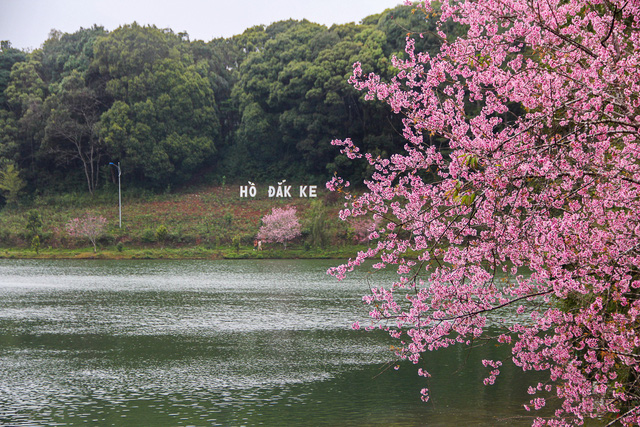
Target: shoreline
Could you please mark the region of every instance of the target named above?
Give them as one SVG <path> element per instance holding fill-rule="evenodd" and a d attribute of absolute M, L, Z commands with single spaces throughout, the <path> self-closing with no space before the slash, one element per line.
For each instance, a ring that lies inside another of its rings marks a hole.
<path fill-rule="evenodd" d="M 32 250 L 19 248 L 0 248 L 0 259 L 84 259 L 107 260 L 165 259 L 172 260 L 187 260 L 200 259 L 207 260 L 242 259 L 345 259 L 354 257 L 362 247 L 352 247 L 304 250 L 296 248 L 292 249 L 267 249 L 260 251 L 242 248 L 238 250 L 227 247 L 212 249 L 198 247 L 184 247 L 182 248 L 128 248 L 120 251 L 109 248 L 93 252 L 93 248 L 67 249 L 48 249 L 40 250 L 38 254 Z"/>

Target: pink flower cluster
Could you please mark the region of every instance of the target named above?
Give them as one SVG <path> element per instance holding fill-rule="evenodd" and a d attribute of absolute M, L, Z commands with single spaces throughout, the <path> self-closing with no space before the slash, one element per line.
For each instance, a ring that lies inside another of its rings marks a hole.
<path fill-rule="evenodd" d="M 453 39 L 440 31 L 441 52 L 433 56 L 415 51 L 413 39 L 407 38 L 406 57 L 392 60 L 398 74 L 389 83 L 374 75 L 364 75 L 357 63 L 350 81 L 370 99 L 382 100 L 404 118 L 405 151 L 385 159 L 361 152 L 352 140 L 334 141 L 349 158 L 368 160 L 375 171 L 366 183 L 369 190 L 357 198 L 349 194 L 341 218 L 367 217 L 378 220 L 371 248 L 329 272 L 340 278 L 369 258 L 377 260 L 376 267 L 396 266 L 398 280 L 374 290 L 362 299 L 370 306 L 371 326 L 385 329 L 402 343 L 397 355 L 417 363 L 425 352 L 486 337 L 487 318 L 500 323 L 500 311 L 517 312 L 518 321 L 504 322 L 497 342 L 512 346 L 513 362 L 525 370 L 548 371 L 548 385 L 531 389 L 535 394 L 555 395 L 562 403 L 553 418 L 536 420 L 535 425 L 581 424 L 585 419 L 606 416 L 625 425 L 640 425 L 640 0 L 464 0 L 445 2 L 433 9 L 428 3 L 419 5 L 429 18 L 438 15 L 441 25 L 450 20 L 468 27 L 467 36 Z M 497 362 L 485 361 L 493 369 L 485 382 L 492 384 L 499 373 Z M 541 409 L 546 402 L 543 396 L 535 397 L 526 408 Z M 337 176 L 327 187 L 343 191 L 343 181 Z M 446 156 L 432 141 L 448 143 Z"/>
<path fill-rule="evenodd" d="M 282 243 L 286 250 L 286 243 L 301 235 L 301 226 L 298 220 L 295 207 L 281 208 L 273 207 L 271 213 L 266 215 L 262 219 L 263 225 L 260 227 L 257 238 L 266 242 L 271 242 Z"/>
<path fill-rule="evenodd" d="M 107 224 L 106 218 L 99 216 L 94 216 L 87 213 L 84 217 L 79 217 L 71 219 L 66 225 L 65 228 L 68 234 L 72 237 L 88 238 L 93 246 L 95 253 L 97 250 L 97 240 L 105 231 Z"/>

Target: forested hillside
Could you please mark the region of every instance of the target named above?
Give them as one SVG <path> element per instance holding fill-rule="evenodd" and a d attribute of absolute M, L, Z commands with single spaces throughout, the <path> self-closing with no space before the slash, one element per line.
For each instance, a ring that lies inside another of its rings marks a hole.
<path fill-rule="evenodd" d="M 110 32 L 96 26 L 70 34 L 53 32 L 40 49 L 27 53 L 11 47 L 10 41 L 1 42 L 0 59 L 0 184 L 5 201 L 43 192 L 87 191 L 92 193 L 116 181 L 117 170 L 108 164 L 121 162 L 122 178 L 130 186 L 164 189 L 199 181 L 209 183 L 251 180 L 289 179 L 324 180 L 337 171 L 358 181 L 365 173 L 329 144 L 332 139 L 349 136 L 363 144 L 371 153 L 391 153 L 403 144 L 400 119 L 380 103 L 364 102 L 364 96 L 349 84 L 353 63 L 359 60 L 364 71 L 391 76 L 391 56 L 404 54 L 405 39 L 410 32 L 422 49 L 435 50 L 440 46 L 425 16 L 403 5 L 354 23 L 329 27 L 309 22 L 289 20 L 251 28 L 231 38 L 191 42 L 187 34 L 133 23 Z"/>

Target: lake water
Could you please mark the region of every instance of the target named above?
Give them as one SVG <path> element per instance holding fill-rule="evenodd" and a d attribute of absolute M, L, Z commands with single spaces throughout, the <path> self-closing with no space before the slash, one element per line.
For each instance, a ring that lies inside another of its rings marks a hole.
<path fill-rule="evenodd" d="M 173 426 L 254 425 L 277 426 L 437 426 L 530 425 L 531 420 L 520 404 L 529 398 L 525 390 L 531 378 L 507 362 L 495 386 L 486 387 L 481 384 L 486 372 L 478 361 L 484 358 L 508 358 L 509 350 L 490 346 L 475 349 L 455 348 L 428 354 L 427 364 L 434 376 L 428 380 L 417 376 L 415 366 L 402 362 L 398 371 L 389 347 L 395 342 L 383 332 L 351 331 L 351 322 L 365 319 L 367 311 L 360 301 L 370 285 L 363 272 L 339 283 L 324 272 L 338 261 L 262 260 L 222 261 L 192 261 L 0 260 L 0 424 L 13 426 L 60 425 Z M 418 391 L 425 386 L 431 390 L 432 400 L 423 404 Z"/>

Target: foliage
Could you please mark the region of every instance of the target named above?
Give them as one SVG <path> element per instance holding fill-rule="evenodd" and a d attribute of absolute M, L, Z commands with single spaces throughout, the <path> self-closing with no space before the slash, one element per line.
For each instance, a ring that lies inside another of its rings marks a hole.
<path fill-rule="evenodd" d="M 301 235 L 301 226 L 297 216 L 295 207 L 281 208 L 274 207 L 270 214 L 263 216 L 262 220 L 263 224 L 258 231 L 257 238 L 266 242 L 270 242 L 283 243 L 285 250 L 288 241 L 292 240 Z"/>
<path fill-rule="evenodd" d="M 100 159 L 105 154 L 101 141 L 98 137 L 96 130 L 100 115 L 100 101 L 96 93 L 91 88 L 87 86 L 84 77 L 75 69 L 71 74 L 63 79 L 56 91 L 46 99 L 45 106 L 48 116 L 46 124 L 44 142 L 46 148 L 55 154 L 56 161 L 65 164 L 79 161 L 85 177 L 89 193 L 93 193 L 98 185 Z"/>
<path fill-rule="evenodd" d="M 124 183 L 154 189 L 176 188 L 194 181 L 233 182 L 241 178 L 255 180 L 328 178 L 338 167 L 359 181 L 368 169 L 331 149 L 330 140 L 344 133 L 358 139 L 369 150 L 383 156 L 399 151 L 404 143 L 400 134 L 401 120 L 377 104 L 367 103 L 346 81 L 354 61 L 359 58 L 364 71 L 390 76 L 393 69 L 390 54 L 402 55 L 406 32 L 422 26 L 434 33 L 436 20 L 427 21 L 408 6 L 399 6 L 366 18 L 359 24 L 334 25 L 330 28 L 306 21 L 287 20 L 248 29 L 240 35 L 208 42 L 190 41 L 187 34 L 134 23 L 109 31 L 97 25 L 68 34 L 53 30 L 40 49 L 28 53 L 12 49 L 7 41 L 0 46 L 0 157 L 14 162 L 22 170 L 30 192 L 50 191 L 67 192 L 84 189 L 91 193 L 118 180 L 105 166 L 111 162 L 121 162 Z M 417 46 L 432 49 L 437 46 L 437 37 L 426 31 L 423 38 L 416 37 Z"/>
<path fill-rule="evenodd" d="M 513 347 L 513 362 L 524 370 L 547 371 L 548 381 L 530 386 L 533 397 L 525 409 L 541 409 L 553 393 L 560 402 L 554 418 L 537 418 L 533 425 L 582 424 L 586 418 L 609 417 L 611 423 L 640 424 L 640 209 L 640 72 L 640 3 L 636 1 L 574 1 L 477 0 L 442 3 L 441 8 L 421 3 L 421 10 L 429 16 L 439 15 L 440 52 L 432 55 L 415 49 L 415 39 L 407 40 L 407 58 L 393 60 L 398 74 L 386 84 L 380 76 L 365 73 L 356 63 L 351 82 L 369 98 L 383 100 L 404 117 L 405 152 L 386 158 L 362 152 L 350 139 L 335 142 L 350 159 L 366 158 L 374 171 L 367 185 L 369 191 L 359 196 L 347 195 L 350 205 L 339 214 L 344 219 L 366 215 L 383 221 L 371 236 L 378 244 L 331 272 L 340 278 L 368 258 L 379 259 L 376 268 L 394 265 L 400 277 L 394 284 L 374 288 L 363 300 L 371 306 L 372 327 L 379 325 L 402 342 L 397 355 L 421 365 L 424 352 L 453 345 L 468 345 L 484 339 Z M 453 20 L 469 29 L 465 37 L 451 37 L 440 29 Z M 485 360 L 487 385 L 495 382 L 503 361 Z M 349 183 L 336 176 L 328 186 L 344 192 Z M 447 139 L 450 151 L 438 151 L 433 143 L 436 137 Z M 503 329 L 497 337 L 487 334 L 489 321 Z M 430 376 L 422 366 L 417 373 Z"/>
<path fill-rule="evenodd" d="M 21 192 L 26 185 L 24 181 L 20 176 L 19 172 L 13 163 L 9 163 L 0 173 L 0 188 L 6 200 L 7 204 L 14 206 L 18 204 L 18 199 Z"/>
<path fill-rule="evenodd" d="M 34 237 L 39 235 L 43 225 L 42 220 L 40 214 L 37 210 L 33 209 L 27 213 L 27 218 L 26 228 L 29 235 L 30 236 Z"/>
<path fill-rule="evenodd" d="M 94 253 L 97 252 L 97 241 L 102 235 L 106 229 L 107 223 L 106 217 L 98 216 L 93 216 L 87 213 L 84 217 L 78 217 L 71 220 L 67 223 L 65 228 L 68 234 L 73 237 L 87 238 L 93 244 Z"/>
<path fill-rule="evenodd" d="M 4 105 L 7 101 L 5 90 L 9 83 L 11 70 L 14 64 L 17 63 L 24 62 L 26 58 L 26 53 L 12 47 L 10 42 L 5 40 L 6 41 L 0 41 L 0 106 Z"/>
<path fill-rule="evenodd" d="M 223 217 L 223 223 L 225 227 L 231 227 L 234 217 L 232 213 L 228 212 Z"/>
<path fill-rule="evenodd" d="M 123 228 L 118 228 L 117 188 L 101 189 L 92 195 L 85 191 L 63 194 L 45 192 L 13 209 L 0 210 L 0 247 L 27 247 L 32 237 L 26 227 L 30 209 L 38 212 L 46 230 L 39 233 L 43 247 L 58 249 L 73 249 L 77 242 L 69 237 L 65 230 L 66 223 L 73 218 L 82 216 L 89 210 L 93 215 L 106 217 L 109 222 L 108 239 L 103 236 L 97 242 L 103 246 L 122 241 L 128 252 L 140 248 L 151 249 L 156 245 L 161 248 L 154 234 L 159 224 L 164 224 L 169 231 L 164 247 L 192 247 L 201 245 L 209 249 L 218 248 L 222 249 L 231 246 L 234 235 L 241 236 L 241 245 L 247 245 L 251 247 L 258 231 L 261 217 L 275 206 L 295 205 L 304 229 L 305 238 L 311 237 L 308 231 L 316 204 L 321 207 L 319 211 L 324 212 L 323 232 L 326 238 L 325 248 L 321 251 L 312 249 L 309 255 L 313 257 L 321 253 L 335 253 L 338 246 L 348 245 L 343 250 L 353 254 L 353 241 L 347 240 L 346 227 L 337 217 L 338 206 L 320 206 L 326 192 L 320 189 L 317 198 L 300 198 L 276 200 L 267 197 L 239 198 L 237 186 L 211 187 L 184 188 L 168 194 L 157 194 L 139 189 L 123 191 Z M 296 250 L 287 243 L 287 251 Z"/>
<path fill-rule="evenodd" d="M 191 52 L 189 44 L 182 36 L 153 27 L 142 27 L 135 24 L 121 27 L 96 42 L 94 66 L 107 78 L 106 93 L 116 101 L 101 118 L 99 132 L 110 156 L 122 161 L 124 174 L 149 181 L 158 187 L 166 187 L 168 179 L 180 183 L 192 177 L 197 170 L 212 159 L 216 151 L 215 142 L 219 137 L 220 125 L 216 111 L 217 107 L 211 82 L 209 65 L 203 62 L 197 62 Z"/>
<path fill-rule="evenodd" d="M 168 235 L 168 230 L 166 226 L 164 225 L 159 225 L 155 232 L 155 236 L 156 240 L 160 242 L 163 247 Z"/>
<path fill-rule="evenodd" d="M 232 238 L 232 245 L 236 252 L 237 253 L 239 252 L 241 243 L 241 236 L 237 235 Z"/>
<path fill-rule="evenodd" d="M 150 229 L 145 229 L 142 233 L 141 237 L 141 241 L 145 243 L 151 243 L 155 242 L 156 236 L 156 234 L 154 230 Z"/>
<path fill-rule="evenodd" d="M 56 30 L 52 30 L 44 44 L 42 50 L 38 52 L 39 59 L 41 63 L 41 75 L 46 81 L 53 82 L 60 81 L 75 71 L 88 76 L 91 74 L 90 70 L 94 57 L 94 45 L 96 41 L 107 34 L 104 28 L 100 26 L 95 25 L 90 28 L 82 28 L 74 33 L 63 33 Z"/>
<path fill-rule="evenodd" d="M 113 190 L 99 190 L 92 196 L 85 191 L 68 194 L 43 194 L 14 209 L 0 209 L 0 258 L 85 258 L 118 259 L 194 258 L 202 259 L 243 258 L 278 259 L 346 259 L 355 255 L 361 246 L 354 245 L 346 233 L 347 228 L 337 216 L 338 206 L 322 207 L 326 214 L 324 225 L 327 239 L 325 248 L 312 247 L 306 252 L 303 240 L 288 242 L 286 252 L 280 245 L 263 245 L 263 251 L 252 251 L 262 215 L 274 206 L 295 205 L 301 222 L 307 228 L 312 216 L 313 206 L 324 200 L 326 192 L 320 189 L 317 199 L 276 200 L 266 197 L 258 197 L 254 199 L 240 198 L 236 187 L 225 187 L 204 187 L 181 189 L 169 194 L 157 194 L 139 189 L 124 194 L 123 203 L 125 207 L 123 228 L 117 228 L 118 209 Z M 65 230 L 65 226 L 72 218 L 84 216 L 89 209 L 94 216 L 102 216 L 108 219 L 109 227 L 97 241 L 99 252 L 85 251 L 76 239 L 71 239 Z M 25 228 L 29 210 L 37 210 L 46 225 L 40 235 L 42 250 L 37 254 L 29 247 L 30 237 Z M 156 244 L 155 233 L 158 224 L 166 224 L 170 232 L 164 248 Z M 233 225 L 227 229 L 224 217 L 227 212 L 233 213 Z M 232 246 L 232 238 L 237 235 L 239 247 L 237 252 Z"/>
<path fill-rule="evenodd" d="M 238 124 L 234 134 L 234 143 L 226 154 L 227 162 L 236 176 L 259 179 L 279 173 L 291 176 L 326 176 L 334 171 L 336 163 L 347 162 L 341 154 L 338 160 L 329 143 L 334 135 L 348 133 L 374 144 L 381 150 L 394 151 L 401 140 L 389 125 L 389 115 L 377 106 L 364 104 L 346 81 L 354 61 L 359 57 L 369 70 L 387 73 L 389 68 L 389 46 L 395 42 L 387 39 L 386 34 L 377 28 L 378 23 L 374 19 L 368 25 L 349 24 L 327 28 L 307 21 L 289 21 L 279 22 L 265 28 L 252 28 L 240 37 L 255 39 L 260 48 L 248 53 L 238 69 L 238 80 L 231 93 L 232 99 L 238 106 Z M 393 15 L 392 10 L 383 15 Z"/>
<path fill-rule="evenodd" d="M 323 248 L 327 245 L 329 238 L 327 230 L 328 224 L 327 217 L 327 213 L 321 201 L 313 201 L 309 215 L 310 218 L 308 226 L 309 230 L 309 245 Z"/>
<path fill-rule="evenodd" d="M 39 235 L 34 235 L 31 241 L 31 249 L 38 254 L 39 254 L 41 244 L 40 237 Z"/>

